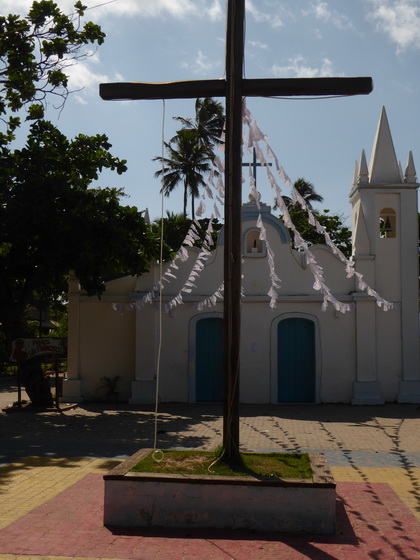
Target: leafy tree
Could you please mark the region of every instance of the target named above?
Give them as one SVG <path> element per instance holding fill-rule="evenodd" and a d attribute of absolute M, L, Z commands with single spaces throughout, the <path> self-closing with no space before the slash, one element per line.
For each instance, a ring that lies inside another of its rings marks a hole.
<path fill-rule="evenodd" d="M 17 15 L 0 16 L 0 116 L 6 124 L 5 130 L 0 133 L 0 145 L 10 142 L 14 132 L 21 122 L 16 113 L 26 106 L 28 119 L 39 119 L 44 117 L 44 106 L 48 95 L 52 94 L 64 102 L 68 94 L 68 78 L 65 72 L 65 68 L 90 54 L 82 48 L 89 44 L 102 44 L 105 36 L 99 26 L 89 21 L 82 25 L 81 19 L 86 8 L 79 0 L 75 4 L 73 14 L 69 16 L 62 13 L 55 2 L 47 0 L 33 2 L 27 17 L 22 18 Z"/>
<path fill-rule="evenodd" d="M 163 219 L 163 232 L 164 246 L 163 259 L 166 261 L 173 257 L 174 253 L 179 250 L 188 231 L 191 225 L 192 220 L 183 216 L 183 215 L 167 211 L 167 215 Z M 205 238 L 209 223 L 209 218 L 204 218 L 196 221 L 197 225 L 197 231 L 200 237 L 200 241 L 196 241 L 195 245 L 200 247 Z M 214 243 L 210 250 L 215 248 L 218 234 L 222 226 L 217 220 L 213 220 L 213 231 L 212 236 Z M 156 235 L 160 237 L 162 229 L 162 220 L 157 220 L 152 224 L 152 228 Z"/>
<path fill-rule="evenodd" d="M 154 236 L 135 207 L 120 206 L 121 191 L 113 188 L 89 188 L 92 181 L 98 178 L 99 171 L 105 168 L 123 173 L 126 164 L 108 153 L 110 145 L 104 135 L 88 136 L 80 135 L 70 141 L 49 122 L 41 120 L 32 125 L 25 147 L 3 155 L 0 176 L 0 320 L 9 340 L 22 335 L 22 322 L 26 308 L 34 293 L 43 301 L 58 297 L 66 290 L 66 278 L 69 269 L 74 269 L 83 287 L 91 294 L 101 294 L 105 280 L 114 274 L 129 273 L 137 274 L 144 271 L 157 246 Z"/>
<path fill-rule="evenodd" d="M 164 166 L 155 173 L 156 178 L 163 175 L 163 184 L 162 188 L 165 196 L 169 196 L 179 183 L 183 185 L 184 193 L 183 214 L 185 218 L 187 214 L 187 205 L 188 195 L 191 195 L 191 213 L 193 220 L 195 217 L 195 200 L 199 195 L 199 187 L 206 185 L 203 177 L 211 168 L 212 154 L 208 147 L 200 142 L 199 138 L 195 130 L 189 129 L 180 129 L 175 137 L 168 143 L 165 142 L 165 147 L 168 153 L 168 157 L 155 157 L 152 161 L 161 161 Z"/>
<path fill-rule="evenodd" d="M 331 239 L 334 243 L 347 257 L 351 256 L 352 247 L 351 238 L 351 230 L 343 225 L 343 217 L 336 214 L 330 215 L 329 210 L 325 209 L 321 215 L 318 211 L 313 209 L 312 202 L 323 202 L 323 197 L 315 192 L 314 185 L 303 178 L 300 178 L 295 181 L 294 186 L 316 218 L 319 223 L 325 227 Z M 302 208 L 298 202 L 295 203 L 292 198 L 285 196 L 283 198 L 285 202 L 292 221 L 302 238 L 311 245 L 316 244 L 325 244 L 325 239 L 323 234 L 317 232 L 315 228 L 309 223 L 307 214 Z M 278 208 L 276 200 L 273 208 Z M 293 233 L 290 229 L 291 238 L 293 241 Z"/>
<path fill-rule="evenodd" d="M 166 261 L 170 260 L 181 246 L 190 225 L 191 220 L 183 216 L 184 214 L 167 211 L 165 217 L 155 221 L 152 225 L 152 228 L 160 240 L 163 229 L 163 240 L 164 244 L 163 249 L 163 260 Z"/>
<path fill-rule="evenodd" d="M 64 103 L 69 91 L 65 68 L 87 54 L 82 51 L 85 45 L 103 43 L 104 35 L 99 26 L 80 22 L 86 8 L 78 1 L 71 16 L 64 15 L 53 1 L 44 0 L 33 3 L 26 19 L 15 15 L 0 16 L 0 116 L 3 127 L 0 136 L 0 337 L 8 346 L 11 340 L 26 335 L 25 312 L 34 298 L 46 301 L 58 299 L 66 293 L 68 271 L 73 268 L 88 294 L 101 294 L 109 277 L 121 274 L 138 274 L 145 270 L 153 256 L 158 254 L 158 241 L 136 208 L 121 205 L 122 190 L 112 188 L 91 188 L 92 182 L 98 180 L 101 170 L 108 169 L 122 174 L 126 169 L 125 161 L 115 157 L 108 151 L 111 147 L 105 135 L 86 136 L 81 134 L 70 140 L 44 118 L 44 107 L 49 97 L 56 96 Z M 16 148 L 12 142 L 16 129 L 21 123 L 20 118 L 25 111 L 30 124 L 27 139 L 22 148 Z"/>
<path fill-rule="evenodd" d="M 67 305 L 64 301 L 60 300 L 55 300 L 52 304 L 49 309 L 49 318 L 50 322 L 49 329 L 47 336 L 56 338 L 60 338 L 66 341 L 68 334 L 68 314 Z"/>
<path fill-rule="evenodd" d="M 343 218 L 335 214 L 330 214 L 328 209 L 324 209 L 322 215 L 316 211 L 313 212 L 318 222 L 325 227 L 331 239 L 338 248 L 342 251 L 345 256 L 351 257 L 352 245 L 351 239 L 352 235 L 350 229 L 343 225 Z M 317 232 L 315 228 L 309 224 L 307 214 L 299 207 L 292 206 L 289 210 L 290 217 L 297 230 L 302 237 L 309 245 L 318 244 L 325 244 L 325 239 L 323 234 Z M 290 229 L 291 238 L 293 241 L 293 234 Z"/>

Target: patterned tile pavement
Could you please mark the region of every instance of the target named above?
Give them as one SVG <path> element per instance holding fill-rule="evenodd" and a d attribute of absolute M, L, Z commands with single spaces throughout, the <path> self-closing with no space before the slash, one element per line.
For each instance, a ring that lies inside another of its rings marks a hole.
<path fill-rule="evenodd" d="M 143 446 L 150 446 L 153 438 L 153 416 L 151 408 L 122 406 L 112 408 L 96 405 L 84 405 L 70 411 L 33 413 L 0 414 L 0 560 L 132 559 L 141 560 L 305 560 L 420 560 L 420 407 L 416 405 L 390 405 L 379 407 L 352 407 L 344 405 L 300 406 L 266 406 L 246 405 L 241 408 L 241 442 L 244 450 L 311 450 L 325 453 L 337 483 L 337 530 L 335 535 L 324 537 L 214 531 L 124 530 L 112 531 L 102 525 L 103 482 L 102 475 L 124 458 Z M 184 447 L 211 448 L 220 443 L 222 426 L 220 405 L 167 405 L 161 407 L 159 421 L 159 448 Z"/>
<path fill-rule="evenodd" d="M 387 559 L 401 558 L 411 560 L 420 557 L 420 541 L 419 524 L 386 483 L 338 483 L 337 534 L 331 537 L 295 536 L 285 536 L 240 532 L 213 531 L 123 530 L 113 531 L 102 526 L 102 502 L 103 496 L 101 475 L 92 473 L 86 475 L 60 494 L 15 520 L 0 532 L 0 550 L 4 551 L 0 558 L 41 557 L 113 558 L 150 560 L 160 558 L 176 560 L 186 559 L 239 560 L 274 558 L 295 560 L 305 558 L 324 560 L 328 558 L 340 560 L 346 558 L 366 559 L 370 558 Z"/>

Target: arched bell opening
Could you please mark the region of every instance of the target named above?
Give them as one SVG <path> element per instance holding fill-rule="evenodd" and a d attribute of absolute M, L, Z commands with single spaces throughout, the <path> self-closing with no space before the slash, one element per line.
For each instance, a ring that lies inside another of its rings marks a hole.
<path fill-rule="evenodd" d="M 384 208 L 380 211 L 379 224 L 379 228 L 380 238 L 396 238 L 396 212 L 391 208 Z"/>

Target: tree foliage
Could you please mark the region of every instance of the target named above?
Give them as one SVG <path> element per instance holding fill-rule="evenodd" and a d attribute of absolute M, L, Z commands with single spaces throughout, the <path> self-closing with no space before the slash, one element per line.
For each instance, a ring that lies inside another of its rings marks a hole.
<path fill-rule="evenodd" d="M 299 194 L 301 195 L 309 209 L 312 209 L 312 202 L 323 202 L 323 197 L 317 193 L 316 193 L 314 185 L 310 182 L 303 178 L 298 178 L 294 183 L 294 187 Z M 288 208 L 296 208 L 300 207 L 299 203 L 293 201 L 293 199 L 287 196 L 283 196 L 283 200 Z M 274 207 L 276 210 L 278 208 L 277 201 L 275 200 Z"/>
<path fill-rule="evenodd" d="M 202 99 L 198 98 L 195 104 L 195 119 L 187 118 L 179 116 L 173 118 L 183 124 L 185 128 L 194 130 L 198 137 L 200 143 L 210 148 L 220 142 L 225 122 L 225 117 L 222 104 L 212 98 L 206 98 Z"/>
<path fill-rule="evenodd" d="M 166 216 L 161 220 L 157 220 L 152 224 L 152 228 L 155 233 L 160 239 L 162 230 L 162 221 L 163 223 L 163 236 L 164 244 L 163 259 L 166 261 L 173 257 L 174 253 L 178 251 L 182 244 L 193 220 L 185 217 L 183 215 L 167 211 Z M 195 242 L 195 246 L 202 247 L 205 238 L 209 223 L 209 218 L 195 220 L 196 229 L 200 239 Z M 213 230 L 212 236 L 214 244 L 209 249 L 214 250 L 216 246 L 218 234 L 223 225 L 214 219 L 212 224 Z"/>
<path fill-rule="evenodd" d="M 68 77 L 65 71 L 66 67 L 89 55 L 89 51 L 82 49 L 86 45 L 103 43 L 105 36 L 99 26 L 91 22 L 81 23 L 86 7 L 79 0 L 75 4 L 73 14 L 69 16 L 62 13 L 57 4 L 52 1 L 34 1 L 27 16 L 23 18 L 17 15 L 0 16 L 0 115 L 7 124 L 6 129 L 0 136 L 0 145 L 9 142 L 13 137 L 13 133 L 20 124 L 20 118 L 15 114 L 26 105 L 28 120 L 43 118 L 45 103 L 48 95 L 52 94 L 64 102 L 68 94 Z"/>
<path fill-rule="evenodd" d="M 330 214 L 329 209 L 324 209 L 322 214 L 313 210 L 313 212 L 318 222 L 325 227 L 333 243 L 342 251 L 345 256 L 350 257 L 352 249 L 351 235 L 351 230 L 343 224 L 343 218 L 336 214 Z M 317 232 L 315 228 L 309 224 L 307 214 L 301 208 L 291 207 L 289 213 L 292 221 L 300 235 L 309 245 L 320 244 L 325 244 L 325 239 L 323 234 Z M 291 238 L 293 241 L 293 233 L 290 229 Z"/>
<path fill-rule="evenodd" d="M 90 43 L 102 44 L 104 35 L 98 26 L 90 22 L 81 24 L 85 7 L 78 1 L 74 13 L 70 16 L 64 15 L 53 1 L 34 2 L 26 18 L 11 15 L 0 17 L 0 114 L 3 118 L 3 129 L 0 133 L 0 330 L 7 341 L 25 334 L 25 313 L 33 297 L 48 301 L 66 294 L 68 269 L 74 269 L 83 287 L 90 294 L 101 294 L 106 280 L 115 275 L 142 273 L 154 255 L 158 255 L 158 241 L 136 208 L 121 205 L 122 189 L 92 187 L 92 183 L 98 180 L 102 170 L 108 169 L 120 174 L 126 170 L 125 161 L 115 157 L 108 150 L 112 147 L 104 134 L 89 136 L 80 134 L 69 140 L 54 126 L 44 119 L 43 107 L 49 97 L 57 95 L 64 102 L 68 93 L 65 67 L 84 56 L 83 47 Z M 21 148 L 12 143 L 13 134 L 20 122 L 18 113 L 26 109 L 30 123 L 28 135 Z"/>
<path fill-rule="evenodd" d="M 351 230 L 344 225 L 342 216 L 335 214 L 330 214 L 329 209 L 324 209 L 322 214 L 318 211 L 313 209 L 312 202 L 323 202 L 323 197 L 316 192 L 314 185 L 310 182 L 303 178 L 299 178 L 294 182 L 294 187 L 304 200 L 307 206 L 315 216 L 320 225 L 325 227 L 331 239 L 334 243 L 347 257 L 351 257 L 352 246 L 351 235 Z M 283 198 L 286 204 L 291 219 L 297 230 L 301 236 L 309 245 L 320 244 L 325 244 L 325 239 L 323 234 L 317 232 L 315 228 L 309 223 L 307 213 L 302 208 L 298 202 L 294 202 L 292 198 L 285 196 Z M 293 239 L 293 231 L 289 230 L 292 241 Z M 278 208 L 276 201 L 273 208 Z"/>
<path fill-rule="evenodd" d="M 91 181 L 97 178 L 100 171 L 105 168 L 121 173 L 125 170 L 125 163 L 111 155 L 108 150 L 110 146 L 105 135 L 89 136 L 80 135 L 70 141 L 48 122 L 42 120 L 33 124 L 24 148 L 3 154 L 0 178 L 0 321 L 10 332 L 10 336 L 16 336 L 24 310 L 35 292 L 44 299 L 57 297 L 65 291 L 67 271 L 74 269 L 83 287 L 91 294 L 100 294 L 104 288 L 104 281 L 111 276 L 122 272 L 136 274 L 145 270 L 148 262 L 157 251 L 157 246 L 153 235 L 136 208 L 120 205 L 121 191 L 113 188 L 89 188 Z"/>

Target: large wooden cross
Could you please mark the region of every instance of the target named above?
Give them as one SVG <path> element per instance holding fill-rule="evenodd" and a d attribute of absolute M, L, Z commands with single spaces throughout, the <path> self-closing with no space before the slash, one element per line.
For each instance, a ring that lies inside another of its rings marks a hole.
<path fill-rule="evenodd" d="M 239 399 L 240 337 L 241 273 L 242 246 L 241 241 L 241 220 L 242 190 L 241 175 L 242 157 L 241 153 L 242 135 L 242 98 L 252 96 L 312 96 L 369 94 L 374 87 L 370 77 L 352 78 L 243 79 L 245 0 L 228 0 L 227 7 L 226 62 L 226 78 L 219 80 L 209 80 L 163 83 L 109 83 L 100 85 L 100 96 L 106 100 L 129 99 L 133 100 L 214 97 L 224 97 L 226 101 L 225 187 L 224 303 L 224 347 L 225 351 L 224 370 L 225 385 L 224 390 L 223 445 L 225 458 L 233 463 L 239 456 Z"/>

